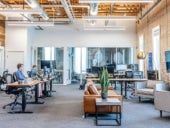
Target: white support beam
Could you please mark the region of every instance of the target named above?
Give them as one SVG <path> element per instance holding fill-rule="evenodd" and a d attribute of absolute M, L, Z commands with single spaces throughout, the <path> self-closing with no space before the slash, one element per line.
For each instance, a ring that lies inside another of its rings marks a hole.
<path fill-rule="evenodd" d="M 136 20 L 136 16 L 104 16 L 106 17 L 100 16 L 85 16 L 81 19 L 84 20 L 132 20 L 132 21 Z"/>
<path fill-rule="evenodd" d="M 66 0 L 61 0 L 61 2 L 64 8 L 66 13 L 72 23 L 74 21 L 73 17 L 69 8 L 69 5 L 68 5 Z"/>

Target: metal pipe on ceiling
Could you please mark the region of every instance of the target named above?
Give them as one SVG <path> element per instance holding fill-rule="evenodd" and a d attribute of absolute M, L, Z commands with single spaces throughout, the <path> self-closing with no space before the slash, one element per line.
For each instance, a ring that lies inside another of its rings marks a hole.
<path fill-rule="evenodd" d="M 66 0 L 61 0 L 61 2 L 64 8 L 67 15 L 71 22 L 75 21 L 74 20 L 71 12 L 69 8 L 69 6 Z"/>

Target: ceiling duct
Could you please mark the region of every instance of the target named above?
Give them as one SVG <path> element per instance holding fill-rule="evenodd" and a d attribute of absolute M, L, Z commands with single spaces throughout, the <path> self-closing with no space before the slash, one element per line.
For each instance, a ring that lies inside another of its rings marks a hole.
<path fill-rule="evenodd" d="M 31 8 L 35 9 L 36 8 L 40 8 L 39 3 L 38 5 L 37 0 L 25 0 L 25 1 Z"/>
<path fill-rule="evenodd" d="M 64 8 L 67 15 L 71 22 L 73 22 L 73 17 L 70 10 L 69 6 L 66 0 L 61 0 L 61 2 Z"/>
<path fill-rule="evenodd" d="M 41 12 L 40 16 L 45 20 L 48 20 L 49 18 L 47 14 L 39 4 L 37 1 L 38 0 L 25 0 L 26 3 L 32 8 L 36 10 L 40 10 Z"/>
<path fill-rule="evenodd" d="M 91 3 L 90 6 L 90 15 L 94 16 L 97 15 L 98 11 L 98 3 Z"/>

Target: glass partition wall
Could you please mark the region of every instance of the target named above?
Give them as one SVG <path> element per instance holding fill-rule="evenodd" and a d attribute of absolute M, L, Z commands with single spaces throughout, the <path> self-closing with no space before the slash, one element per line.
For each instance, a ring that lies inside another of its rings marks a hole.
<path fill-rule="evenodd" d="M 134 54 L 133 48 L 93 48 L 95 47 L 91 48 L 90 47 L 88 48 L 70 48 L 68 49 L 72 49 L 72 57 L 73 65 L 71 71 L 71 81 L 74 82 L 78 81 L 81 83 L 82 83 L 82 79 L 84 79 L 86 75 L 87 72 L 97 73 L 94 71 L 98 69 L 96 68 L 102 67 L 108 65 L 115 65 L 115 68 L 118 70 L 126 69 L 128 64 L 133 64 L 134 61 L 133 56 L 134 58 L 133 52 Z"/>
<path fill-rule="evenodd" d="M 48 71 L 54 74 L 56 79 L 55 78 L 54 83 L 59 84 L 82 83 L 82 80 L 85 79 L 87 72 L 95 73 L 96 68 L 108 65 L 115 65 L 116 70 L 120 70 L 128 68 L 127 67 L 127 65 L 135 63 L 134 62 L 134 52 L 133 48 L 113 48 L 85 47 L 81 48 L 77 47 L 64 47 L 60 48 L 50 47 L 38 47 L 37 50 L 37 63 L 39 71 L 43 72 L 44 70 L 44 66 L 47 67 Z"/>
<path fill-rule="evenodd" d="M 58 84 L 63 84 L 63 55 L 64 53 L 63 48 L 46 47 L 38 47 L 37 50 L 37 62 L 38 70 L 41 74 L 45 72 L 46 69 L 47 71 L 48 72 L 54 74 L 55 78 L 53 83 Z"/>

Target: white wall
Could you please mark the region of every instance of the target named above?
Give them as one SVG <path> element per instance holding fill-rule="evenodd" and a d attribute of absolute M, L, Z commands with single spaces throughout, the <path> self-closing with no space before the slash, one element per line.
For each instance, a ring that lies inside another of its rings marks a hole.
<path fill-rule="evenodd" d="M 27 45 L 28 47 L 27 39 L 28 41 L 27 28 L 25 27 L 12 27 L 6 26 L 6 35 L 5 50 L 5 63 L 8 58 L 7 57 L 8 50 L 9 51 L 23 51 L 24 53 L 24 63 L 26 71 L 28 68 L 29 70 L 29 66 L 30 58 L 28 57 L 30 53 L 28 50 L 28 49 Z"/>
<path fill-rule="evenodd" d="M 39 30 L 35 30 L 35 34 L 36 33 L 33 38 L 34 38 L 32 46 L 47 46 L 66 47 L 125 47 L 127 46 L 134 47 L 136 42 L 136 34 L 135 32 L 119 31 L 87 31 L 69 30 L 63 30 L 55 28 L 53 29 L 46 29 L 45 27 L 45 29 L 41 31 Z"/>

